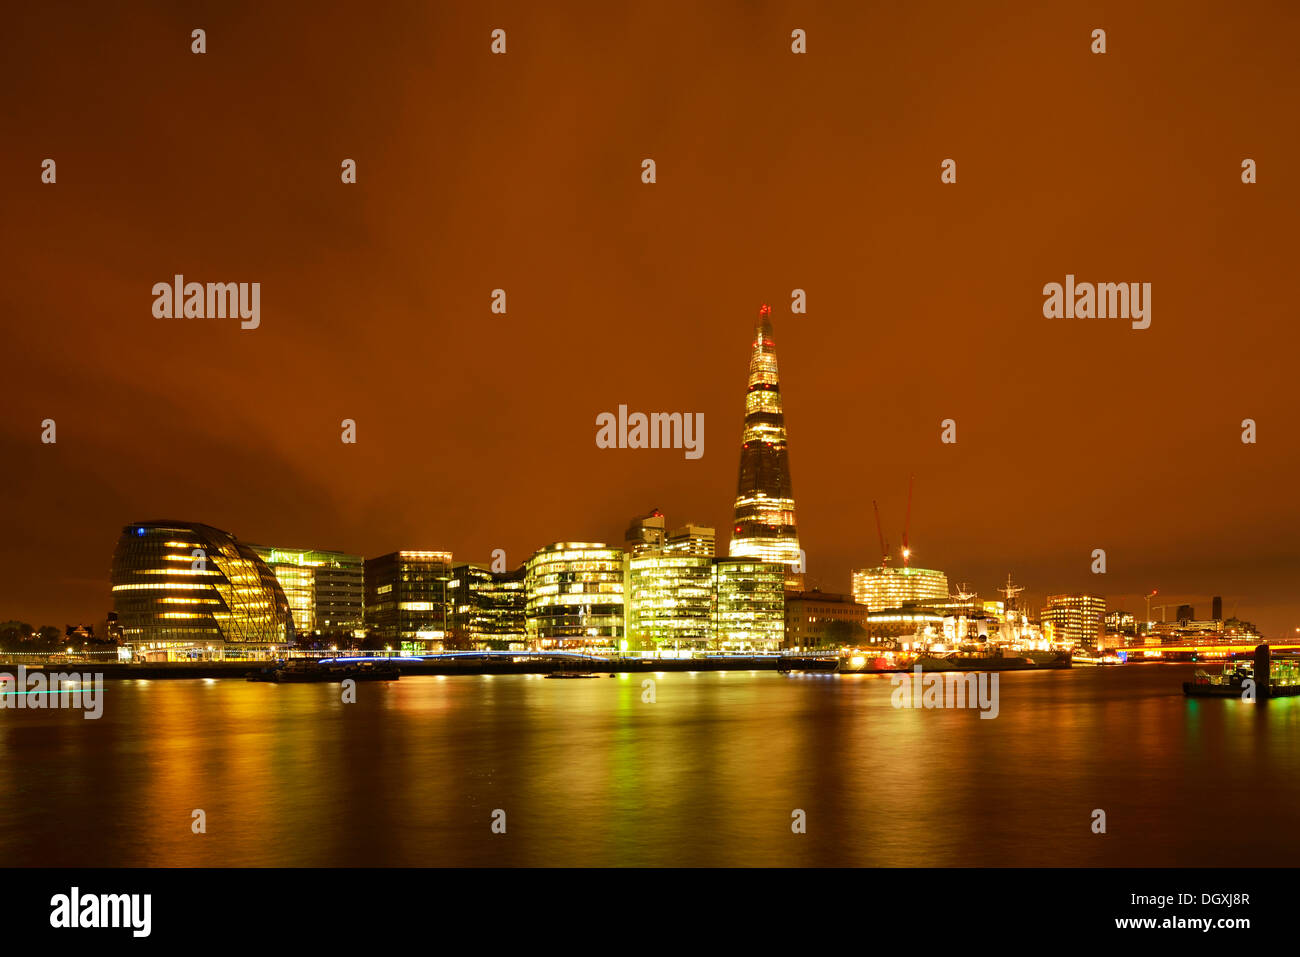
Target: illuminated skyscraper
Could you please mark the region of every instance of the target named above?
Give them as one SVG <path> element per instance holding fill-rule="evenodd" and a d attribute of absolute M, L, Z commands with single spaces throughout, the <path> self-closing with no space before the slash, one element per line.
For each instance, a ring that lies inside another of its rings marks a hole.
<path fill-rule="evenodd" d="M 802 567 L 788 459 L 787 440 L 781 400 L 770 307 L 765 304 L 761 307 L 750 362 L 738 487 L 729 553 L 732 558 L 746 558 L 785 564 L 787 571 L 787 581 L 797 588 L 801 583 Z"/>

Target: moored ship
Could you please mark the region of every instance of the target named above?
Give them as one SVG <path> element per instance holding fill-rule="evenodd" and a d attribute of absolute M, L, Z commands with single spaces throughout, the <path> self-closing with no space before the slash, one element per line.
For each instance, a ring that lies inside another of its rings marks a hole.
<path fill-rule="evenodd" d="M 285 683 L 340 682 L 347 679 L 359 681 L 391 681 L 400 679 L 400 671 L 395 665 L 374 661 L 348 662 L 332 661 L 320 661 L 312 659 L 292 659 L 282 665 L 266 668 L 248 675 L 246 680 Z"/>

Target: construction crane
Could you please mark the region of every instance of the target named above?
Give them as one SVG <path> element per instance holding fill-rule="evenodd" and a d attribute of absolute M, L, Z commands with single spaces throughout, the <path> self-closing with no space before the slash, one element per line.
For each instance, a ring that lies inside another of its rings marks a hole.
<path fill-rule="evenodd" d="M 886 568 L 890 559 L 888 545 L 883 533 L 883 527 L 881 521 L 877 502 L 873 499 L 873 508 L 875 512 L 875 516 L 880 544 L 882 557 L 881 566 Z"/>
<path fill-rule="evenodd" d="M 1158 589 L 1153 589 L 1153 591 L 1145 596 L 1146 606 L 1147 611 L 1146 616 L 1146 623 L 1150 624 L 1151 620 L 1150 608 L 1151 610 L 1150 599 L 1158 594 Z"/>

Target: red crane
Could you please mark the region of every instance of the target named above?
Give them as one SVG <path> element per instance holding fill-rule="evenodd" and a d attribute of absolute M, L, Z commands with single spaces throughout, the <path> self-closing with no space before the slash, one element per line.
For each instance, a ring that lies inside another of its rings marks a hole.
<path fill-rule="evenodd" d="M 873 499 L 873 505 L 882 555 L 882 567 L 887 566 L 889 561 L 889 552 L 888 545 L 884 536 L 877 502 Z"/>

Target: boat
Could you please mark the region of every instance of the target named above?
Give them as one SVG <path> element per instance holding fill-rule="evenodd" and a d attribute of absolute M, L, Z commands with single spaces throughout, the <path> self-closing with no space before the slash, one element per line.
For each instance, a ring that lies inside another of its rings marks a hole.
<path fill-rule="evenodd" d="M 545 678 L 566 679 L 594 678 L 601 676 L 590 670 L 569 670 L 569 666 L 570 662 L 566 660 L 561 660 L 557 662 L 556 670 L 544 675 Z"/>
<path fill-rule="evenodd" d="M 1068 651 L 1056 651 L 1014 650 L 1008 655 L 1002 648 L 995 648 L 970 651 L 958 651 L 940 655 L 922 653 L 912 661 L 910 668 L 920 667 L 922 671 L 946 672 L 951 671 L 983 671 L 994 672 L 1024 670 L 1046 670 L 1067 669 L 1072 666 L 1072 657 Z"/>
<path fill-rule="evenodd" d="M 1202 669 L 1197 669 L 1192 681 L 1182 683 L 1184 695 L 1194 697 L 1221 697 L 1242 698 L 1249 688 L 1253 690 L 1253 662 L 1247 661 L 1231 661 L 1224 664 L 1220 673 L 1211 674 Z M 1252 682 L 1248 687 L 1247 681 Z"/>
<path fill-rule="evenodd" d="M 1264 700 L 1275 697 L 1290 697 L 1300 695 L 1300 659 L 1290 656 L 1274 658 L 1268 645 L 1262 644 L 1256 647 L 1253 658 L 1230 660 L 1224 664 L 1220 673 L 1215 676 L 1197 668 L 1193 680 L 1182 684 L 1184 695 L 1191 697 L 1211 697 L 1236 698 L 1246 701 Z"/>
<path fill-rule="evenodd" d="M 1076 666 L 1109 666 L 1121 664 L 1120 658 L 1115 655 L 1090 655 L 1082 653 L 1075 653 L 1072 657 L 1072 664 Z"/>
<path fill-rule="evenodd" d="M 777 671 L 782 674 L 788 674 L 794 672 L 833 673 L 840 669 L 840 660 L 838 655 L 794 655 L 779 655 L 777 663 Z"/>
<path fill-rule="evenodd" d="M 400 670 L 390 663 L 371 661 L 355 662 L 321 661 L 313 659 L 292 659 L 280 665 L 262 669 L 247 676 L 247 680 L 286 683 L 340 682 L 349 679 L 357 681 L 391 681 L 400 679 Z"/>

